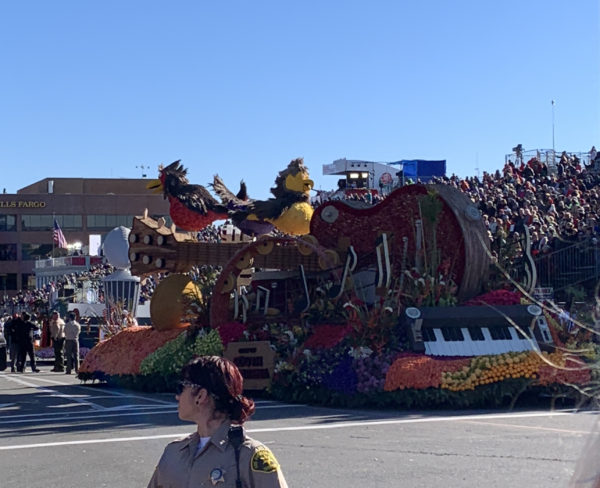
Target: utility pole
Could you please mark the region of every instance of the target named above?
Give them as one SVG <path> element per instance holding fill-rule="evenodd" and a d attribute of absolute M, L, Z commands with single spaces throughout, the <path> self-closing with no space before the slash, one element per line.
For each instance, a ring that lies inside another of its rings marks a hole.
<path fill-rule="evenodd" d="M 551 102 L 552 108 L 552 148 L 554 154 L 555 152 L 555 105 L 555 101 L 553 98 Z"/>

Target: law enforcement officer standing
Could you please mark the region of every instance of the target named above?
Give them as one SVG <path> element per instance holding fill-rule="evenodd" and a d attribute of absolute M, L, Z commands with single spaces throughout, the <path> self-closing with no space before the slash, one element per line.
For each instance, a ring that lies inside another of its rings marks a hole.
<path fill-rule="evenodd" d="M 179 419 L 196 423 L 197 431 L 184 439 L 173 442 L 167 446 L 147 488 L 177 488 L 190 486 L 228 488 L 287 488 L 287 484 L 277 461 L 271 451 L 261 443 L 246 436 L 241 426 L 255 411 L 254 401 L 242 395 L 243 379 L 237 367 L 229 360 L 216 356 L 203 356 L 192 360 L 182 369 L 182 377 L 177 394 Z"/>

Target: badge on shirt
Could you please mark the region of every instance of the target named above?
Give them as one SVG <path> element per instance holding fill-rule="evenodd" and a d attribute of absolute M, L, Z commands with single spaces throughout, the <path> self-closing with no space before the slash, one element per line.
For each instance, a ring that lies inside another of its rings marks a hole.
<path fill-rule="evenodd" d="M 272 453 L 268 448 L 263 446 L 258 448 L 254 453 L 251 460 L 251 466 L 253 471 L 260 472 L 269 473 L 277 471 L 279 469 L 279 465 L 276 459 Z"/>
<path fill-rule="evenodd" d="M 218 468 L 214 468 L 210 473 L 210 481 L 212 482 L 213 486 L 220 482 L 224 482 L 224 472 L 222 469 Z"/>

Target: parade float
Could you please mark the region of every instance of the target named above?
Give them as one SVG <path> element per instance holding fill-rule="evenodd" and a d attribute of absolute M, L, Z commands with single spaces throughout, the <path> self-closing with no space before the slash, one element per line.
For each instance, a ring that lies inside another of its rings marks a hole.
<path fill-rule="evenodd" d="M 159 180 L 152 185 L 170 199 L 173 227 L 144 215 L 135 218 L 128 240 L 131 271 L 136 276 L 169 272 L 169 276 L 159 284 L 151 303 L 152 327 L 128 327 L 92 348 L 81 366 L 79 375 L 82 380 L 100 380 L 141 389 L 165 391 L 172 388 L 182 365 L 196 354 L 224 354 L 240 366 L 248 389 L 262 391 L 277 399 L 333 405 L 424 408 L 514 405 L 518 400 L 552 396 L 586 398 L 594 393 L 596 347 L 584 323 L 573 327 L 558 320 L 558 309 L 534 299 L 535 269 L 523 256 L 524 279 L 516 283 L 507 272 L 495 270 L 489 249 L 489 240 L 478 209 L 465 194 L 448 185 L 408 185 L 396 189 L 376 205 L 330 200 L 313 209 L 307 202 L 312 183 L 301 160 L 294 160 L 277 178 L 269 201 L 250 200 L 243 185 L 235 196 L 217 176 L 212 187 L 220 201 L 205 188 L 188 183 L 185 170 L 178 161 L 160 170 Z M 249 237 L 220 242 L 198 242 L 194 233 L 218 218 L 228 218 Z"/>

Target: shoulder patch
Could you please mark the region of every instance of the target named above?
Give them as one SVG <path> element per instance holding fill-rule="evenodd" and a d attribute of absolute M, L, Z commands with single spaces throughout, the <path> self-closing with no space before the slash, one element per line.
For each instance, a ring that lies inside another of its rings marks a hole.
<path fill-rule="evenodd" d="M 271 451 L 265 446 L 260 446 L 254 453 L 251 459 L 251 467 L 253 471 L 258 472 L 269 473 L 277 471 L 279 469 L 279 465 L 276 459 Z"/>

